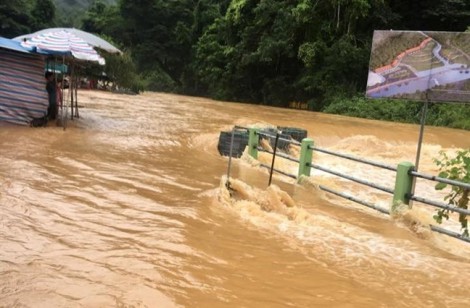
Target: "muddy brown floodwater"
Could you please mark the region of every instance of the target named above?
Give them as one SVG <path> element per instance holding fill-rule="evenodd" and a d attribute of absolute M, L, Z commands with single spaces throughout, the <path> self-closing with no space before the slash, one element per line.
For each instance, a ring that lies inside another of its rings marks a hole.
<path fill-rule="evenodd" d="M 359 119 L 302 111 L 214 101 L 206 99 L 155 93 L 132 96 L 82 90 L 79 94 L 80 119 L 71 121 L 65 131 L 61 127 L 33 128 L 7 125 L 0 127 L 0 307 L 375 307 L 467 307 L 470 300 L 470 245 L 429 231 L 426 226 L 432 219 L 433 209 L 417 205 L 396 219 L 319 191 L 314 185 L 297 185 L 288 177 L 275 174 L 272 188 L 267 188 L 269 173 L 245 157 L 231 161 L 233 182 L 245 199 L 227 196 L 223 183 L 229 160 L 217 153 L 218 133 L 235 125 L 275 125 L 304 128 L 320 147 L 393 165 L 401 161 L 414 162 L 419 126 Z M 451 153 L 470 146 L 470 132 L 426 126 L 420 171 L 434 174 L 438 171 L 432 160 L 442 150 Z M 314 154 L 318 164 L 386 186 L 393 187 L 394 173 L 321 154 Z M 390 196 L 314 170 L 311 180 L 388 208 Z M 442 200 L 443 195 L 423 180 L 417 184 L 417 195 Z M 296 206 L 283 210 L 276 202 L 281 194 L 288 194 Z M 295 166 L 278 160 L 279 168 L 295 173 Z M 449 227 L 459 231 L 458 225 L 449 222 Z"/>

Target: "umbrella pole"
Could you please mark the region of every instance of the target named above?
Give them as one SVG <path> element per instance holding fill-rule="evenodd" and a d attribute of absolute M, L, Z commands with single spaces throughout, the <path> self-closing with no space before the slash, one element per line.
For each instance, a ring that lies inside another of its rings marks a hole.
<path fill-rule="evenodd" d="M 63 98 L 61 95 L 59 102 L 57 102 L 57 96 L 61 94 L 59 93 L 57 93 L 57 74 L 56 70 L 57 66 L 57 56 L 54 56 L 53 61 L 52 67 L 54 74 L 54 80 L 56 88 L 56 110 L 53 112 L 55 112 L 56 120 L 56 125 L 59 126 L 61 125 L 62 119 L 63 110 L 62 109 L 62 102 Z M 59 121 L 60 119 L 60 123 Z"/>
<path fill-rule="evenodd" d="M 74 118 L 74 102 L 75 100 L 73 86 L 69 84 L 69 90 L 71 93 L 71 120 L 75 119 Z M 74 61 L 72 60 L 71 70 L 70 75 L 71 80 L 73 80 L 74 72 Z"/>
<path fill-rule="evenodd" d="M 53 72 L 54 80 L 54 87 L 55 87 L 54 91 L 56 91 L 56 95 L 55 100 L 56 106 L 55 110 L 52 110 L 52 112 L 54 112 L 56 124 L 59 117 L 59 106 L 57 103 L 57 95 L 60 93 L 57 93 L 57 75 L 56 71 L 57 63 L 57 58 L 55 55 L 53 59 L 53 64 L 51 68 Z M 60 114 L 62 115 L 62 108 Z M 59 105 L 61 105 L 60 107 L 61 109 L 62 104 Z M 61 100 L 62 102 L 62 98 L 61 96 Z"/>
<path fill-rule="evenodd" d="M 75 117 L 78 118 L 79 118 L 78 107 L 78 93 L 77 89 L 78 85 L 78 66 L 74 66 L 74 74 L 72 80 L 73 80 L 72 87 L 72 91 L 74 91 L 75 95 Z"/>
<path fill-rule="evenodd" d="M 63 115 L 62 117 L 64 130 L 66 130 L 67 124 L 67 103 L 69 100 L 70 93 L 70 89 L 68 89 L 67 94 L 67 100 L 66 98 L 64 102 L 64 95 L 65 85 L 63 81 L 62 84 L 62 109 Z M 65 66 L 65 57 L 64 55 L 62 59 L 63 61 L 63 66 Z"/>
<path fill-rule="evenodd" d="M 79 118 L 79 114 L 78 101 L 78 88 L 79 78 L 78 74 L 75 74 L 74 83 L 74 88 L 73 88 L 75 92 L 76 104 L 76 117 Z"/>

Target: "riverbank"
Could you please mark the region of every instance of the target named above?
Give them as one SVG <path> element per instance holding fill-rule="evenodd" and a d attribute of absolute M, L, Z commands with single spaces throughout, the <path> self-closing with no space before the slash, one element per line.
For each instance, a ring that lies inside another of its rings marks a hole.
<path fill-rule="evenodd" d="M 371 100 L 364 97 L 357 96 L 352 98 L 337 98 L 332 100 L 321 112 L 371 119 L 416 124 L 420 122 L 422 102 L 416 102 L 397 100 Z M 427 125 L 437 126 L 470 130 L 470 106 L 466 104 L 430 103 L 426 121 Z"/>

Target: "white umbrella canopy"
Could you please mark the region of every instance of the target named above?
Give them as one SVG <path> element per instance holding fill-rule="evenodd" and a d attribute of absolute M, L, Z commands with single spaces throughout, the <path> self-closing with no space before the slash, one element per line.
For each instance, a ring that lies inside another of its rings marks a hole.
<path fill-rule="evenodd" d="M 93 34 L 78 29 L 72 28 L 64 28 L 58 27 L 60 28 L 50 28 L 41 30 L 33 33 L 20 36 L 14 38 L 14 40 L 21 41 L 27 40 L 35 36 L 45 34 L 52 32 L 57 32 L 61 31 L 72 34 L 79 38 L 80 38 L 93 47 L 101 49 L 110 53 L 123 53 L 119 49 L 114 46 L 107 41 Z"/>
<path fill-rule="evenodd" d="M 74 58 L 80 60 L 96 62 L 104 66 L 105 61 L 92 46 L 82 39 L 71 33 L 61 30 L 57 31 L 50 31 L 32 35 L 30 38 L 24 38 L 21 42 L 21 46 L 28 48 L 36 48 L 36 51 L 42 53 L 60 55 L 70 55 Z"/>

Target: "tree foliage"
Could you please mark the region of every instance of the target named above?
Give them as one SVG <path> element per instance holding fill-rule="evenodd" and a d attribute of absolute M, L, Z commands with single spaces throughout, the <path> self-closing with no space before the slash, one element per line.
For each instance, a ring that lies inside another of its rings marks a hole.
<path fill-rule="evenodd" d="M 406 102 L 398 103 L 397 108 L 393 104 L 370 102 L 357 98 L 365 91 L 373 29 L 464 31 L 469 28 L 470 2 L 463 0 L 419 0 L 415 1 L 365 0 L 340 0 L 330 1 L 308 0 L 100 0 L 55 0 L 59 13 L 66 11 L 66 7 L 78 7 L 84 11 L 76 10 L 72 17 L 81 20 L 81 27 L 86 31 L 110 38 L 118 46 L 133 56 L 123 61 L 135 69 L 140 83 L 150 90 L 167 91 L 205 96 L 221 99 L 285 106 L 292 101 L 309 102 L 315 110 L 342 113 L 346 112 L 360 116 L 370 117 L 371 112 L 386 119 L 401 119 L 398 115 L 406 112 Z M 30 32 L 36 28 L 52 25 L 60 16 L 48 9 L 52 0 L 11 0 L 0 5 L 0 35 L 10 37 Z M 432 108 L 438 113 L 430 112 L 430 123 L 458 127 L 470 127 L 470 120 L 463 118 L 469 108 L 445 106 Z M 413 111 L 415 105 L 410 103 L 411 114 L 401 120 L 418 122 Z M 391 52 L 385 50 L 378 66 L 389 62 Z M 416 43 L 410 33 L 409 45 L 413 47 Z"/>
<path fill-rule="evenodd" d="M 36 0 L 31 12 L 33 20 L 33 29 L 38 30 L 50 27 L 55 25 L 56 8 L 52 0 Z"/>
<path fill-rule="evenodd" d="M 334 97 L 354 96 L 365 89 L 373 29 L 437 29 L 445 31 L 463 31 L 469 26 L 461 19 L 470 13 L 470 4 L 463 0 L 431 1 L 349 0 L 326 1 L 310 0 L 191 0 L 170 1 L 158 0 L 120 0 L 116 6 L 110 6 L 101 1 L 96 2 L 87 12 L 83 21 L 84 30 L 108 34 L 131 51 L 137 67 L 150 89 L 202 95 L 223 99 L 285 106 L 291 101 L 304 101 L 315 100 L 316 109 L 323 110 Z"/>
<path fill-rule="evenodd" d="M 129 52 L 125 52 L 124 54 L 110 54 L 105 56 L 106 61 L 105 72 L 108 80 L 112 82 L 116 86 L 132 91 L 134 93 L 138 93 L 144 90 L 144 83 L 140 79 L 137 72 L 135 65 Z"/>
<path fill-rule="evenodd" d="M 462 150 L 457 152 L 455 157 L 450 157 L 444 152 L 440 152 L 440 157 L 434 160 L 441 172 L 437 175 L 441 178 L 457 181 L 464 183 L 470 183 L 470 150 Z M 455 185 L 451 185 L 451 190 L 444 199 L 447 200 L 448 204 L 454 207 L 467 210 L 470 196 L 470 189 Z M 459 213 L 459 221 L 463 231 L 462 236 L 469 237 L 467 214 Z M 442 223 L 443 218 L 449 219 L 450 209 L 440 209 L 434 217 L 434 218 L 438 223 Z M 446 188 L 449 184 L 442 183 L 438 183 L 435 188 L 439 190 Z"/>
<path fill-rule="evenodd" d="M 30 32 L 30 25 L 32 21 L 32 17 L 30 13 L 31 5 L 28 0 L 11 0 L 9 1 L 2 1 L 0 4 L 0 36 L 9 37 L 14 37 L 23 34 Z"/>
<path fill-rule="evenodd" d="M 10 38 L 29 33 L 45 28 L 54 26 L 56 23 L 56 8 L 52 0 L 9 0 L 0 2 L 0 36 L 6 37 Z"/>

